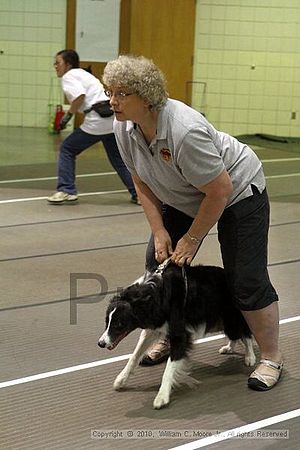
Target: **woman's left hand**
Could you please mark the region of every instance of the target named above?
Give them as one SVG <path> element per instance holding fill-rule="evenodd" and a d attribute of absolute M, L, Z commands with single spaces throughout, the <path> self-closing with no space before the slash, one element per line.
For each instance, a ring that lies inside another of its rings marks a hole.
<path fill-rule="evenodd" d="M 190 265 L 192 260 L 196 253 L 198 249 L 199 245 L 198 243 L 194 242 L 186 235 L 184 235 L 178 242 L 174 251 L 171 258 L 172 262 L 182 267 L 185 263 L 186 264 Z"/>

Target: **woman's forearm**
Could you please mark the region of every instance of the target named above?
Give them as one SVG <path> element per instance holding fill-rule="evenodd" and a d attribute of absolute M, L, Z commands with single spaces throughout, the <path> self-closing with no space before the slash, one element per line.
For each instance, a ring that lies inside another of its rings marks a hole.
<path fill-rule="evenodd" d="M 227 197 L 217 198 L 206 196 L 203 200 L 189 230 L 189 235 L 197 238 L 200 242 L 204 238 L 213 226 L 217 223 L 223 212 L 226 206 L 227 202 Z"/>
<path fill-rule="evenodd" d="M 189 232 L 191 236 L 195 236 L 201 240 L 203 239 L 210 230 L 218 221 L 227 205 L 233 189 L 231 180 L 226 170 L 224 170 L 219 176 L 206 185 L 201 187 L 200 190 L 204 192 L 205 196 L 201 203 L 197 214 L 190 228 Z"/>
<path fill-rule="evenodd" d="M 141 179 L 133 175 L 133 179 L 136 188 L 137 194 L 142 204 L 145 213 L 152 231 L 154 234 L 161 229 L 164 228 L 162 217 L 161 206 L 161 202 L 154 194 L 147 185 L 140 180 Z"/>
<path fill-rule="evenodd" d="M 85 96 L 86 95 L 82 94 L 74 100 L 71 104 L 68 112 L 72 114 L 75 114 L 83 103 L 84 101 Z"/>

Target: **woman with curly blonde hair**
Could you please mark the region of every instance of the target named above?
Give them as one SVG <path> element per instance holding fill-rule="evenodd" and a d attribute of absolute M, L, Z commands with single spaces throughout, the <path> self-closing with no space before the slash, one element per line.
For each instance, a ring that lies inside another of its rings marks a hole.
<path fill-rule="evenodd" d="M 110 98 L 110 104 L 115 114 L 114 130 L 118 146 L 123 159 L 132 175 L 138 196 L 142 204 L 152 232 L 146 254 L 146 268 L 154 271 L 158 264 L 170 257 L 172 261 L 180 266 L 191 263 L 203 240 L 213 226 L 217 224 L 222 257 L 227 281 L 236 305 L 242 312 L 260 348 L 261 358 L 259 365 L 248 379 L 248 387 L 257 390 L 269 390 L 278 383 L 283 367 L 282 356 L 278 346 L 279 325 L 278 296 L 269 279 L 267 267 L 267 241 L 269 225 L 269 204 L 262 165 L 255 153 L 250 148 L 233 137 L 214 128 L 203 115 L 181 102 L 167 97 L 165 76 L 152 61 L 142 56 L 120 56 L 106 65 L 103 76 L 106 95 Z M 168 354 L 167 340 L 155 346 L 143 360 L 143 364 L 155 364 L 167 358 Z"/>
<path fill-rule="evenodd" d="M 166 103 L 168 96 L 166 89 L 166 81 L 164 75 L 158 67 L 150 60 L 142 56 L 137 57 L 125 55 L 121 55 L 117 60 L 109 62 L 106 66 L 103 78 L 103 83 L 116 86 L 121 83 L 123 87 L 126 86 L 127 90 L 136 94 L 149 104 L 152 110 L 160 110 Z"/>

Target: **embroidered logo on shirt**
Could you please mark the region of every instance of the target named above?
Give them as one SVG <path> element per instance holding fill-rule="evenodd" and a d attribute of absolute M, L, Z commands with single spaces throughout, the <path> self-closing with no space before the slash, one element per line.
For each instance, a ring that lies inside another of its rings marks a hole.
<path fill-rule="evenodd" d="M 166 148 L 163 148 L 160 150 L 160 154 L 163 160 L 167 162 L 168 162 L 172 159 L 170 150 Z"/>

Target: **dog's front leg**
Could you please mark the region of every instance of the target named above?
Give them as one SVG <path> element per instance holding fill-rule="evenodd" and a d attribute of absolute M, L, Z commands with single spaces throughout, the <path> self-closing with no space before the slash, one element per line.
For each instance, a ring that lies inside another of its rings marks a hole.
<path fill-rule="evenodd" d="M 177 377 L 186 372 L 186 366 L 187 362 L 185 358 L 173 361 L 172 362 L 169 356 L 167 363 L 163 376 L 161 385 L 158 393 L 155 399 L 154 398 L 153 406 L 155 409 L 159 409 L 163 407 L 168 405 L 170 401 L 170 397 L 173 386 L 177 383 Z"/>
<path fill-rule="evenodd" d="M 129 377 L 133 372 L 135 368 L 139 363 L 145 352 L 156 340 L 160 333 L 156 330 L 152 330 L 146 329 L 148 330 L 142 330 L 137 344 L 132 355 L 130 357 L 125 367 L 116 378 L 113 386 L 115 390 L 119 390 L 123 388 L 127 383 Z"/>
<path fill-rule="evenodd" d="M 243 336 L 242 341 L 245 347 L 245 359 L 244 359 L 246 367 L 247 366 L 252 366 L 255 364 L 256 360 L 256 358 L 253 347 L 253 343 L 252 338 L 244 337 Z"/>

